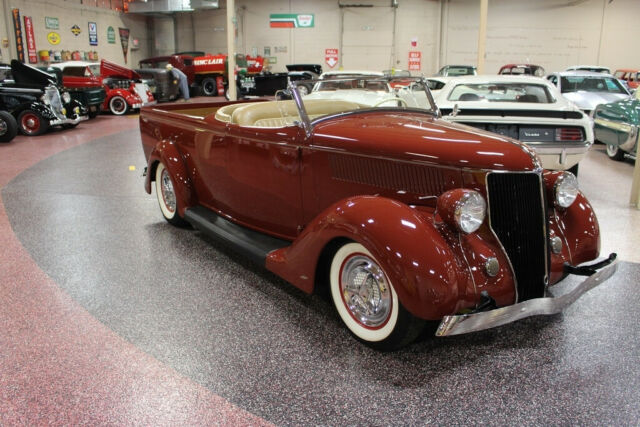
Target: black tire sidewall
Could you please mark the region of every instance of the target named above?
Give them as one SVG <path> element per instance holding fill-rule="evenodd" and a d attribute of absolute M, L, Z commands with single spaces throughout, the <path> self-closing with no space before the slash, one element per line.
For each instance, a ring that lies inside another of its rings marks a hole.
<path fill-rule="evenodd" d="M 124 115 L 128 112 L 129 108 L 129 106 L 125 99 L 121 96 L 118 96 L 120 95 L 112 97 L 109 101 L 109 109 L 112 114 L 117 115 L 119 116 Z M 113 108 L 112 109 L 112 104 L 115 100 L 121 100 L 123 103 L 125 107 L 124 108 L 121 112 L 115 112 Z"/>
<path fill-rule="evenodd" d="M 0 135 L 0 143 L 7 143 L 14 139 L 18 132 L 18 125 L 16 119 L 9 113 L 5 111 L 0 111 L 0 119 L 4 122 L 6 127 L 6 131 L 4 135 Z"/>
<path fill-rule="evenodd" d="M 22 111 L 19 115 L 17 121 L 17 125 L 21 133 L 28 136 L 37 136 L 43 134 L 48 130 L 49 126 L 49 122 L 47 119 L 43 118 L 41 114 L 36 111 L 27 109 Z M 33 114 L 38 118 L 39 122 L 39 127 L 37 131 L 32 133 L 25 131 L 21 125 L 22 119 L 26 114 Z"/>

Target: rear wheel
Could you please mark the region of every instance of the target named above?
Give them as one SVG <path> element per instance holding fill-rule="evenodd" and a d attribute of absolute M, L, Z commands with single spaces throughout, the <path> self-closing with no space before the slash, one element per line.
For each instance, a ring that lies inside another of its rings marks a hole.
<path fill-rule="evenodd" d="M 307 84 L 298 84 L 297 87 L 299 94 L 302 96 L 308 95 L 311 91 L 311 86 Z"/>
<path fill-rule="evenodd" d="M 417 338 L 425 325 L 424 321 L 411 315 L 400 303 L 392 283 L 380 265 L 366 248 L 358 243 L 347 243 L 338 249 L 332 260 L 329 274 L 332 299 L 342 321 L 357 339 L 374 348 L 381 350 L 391 350 L 404 346 Z"/>
<path fill-rule="evenodd" d="M 612 160 L 620 161 L 624 159 L 624 153 L 619 147 L 619 146 L 611 144 L 606 144 L 606 152 L 609 158 L 614 159 Z"/>
<path fill-rule="evenodd" d="M 201 87 L 202 93 L 206 96 L 216 96 L 218 91 L 217 88 L 217 84 L 215 79 L 210 77 L 202 80 Z"/>
<path fill-rule="evenodd" d="M 25 110 L 20 113 L 18 117 L 18 125 L 20 130 L 24 135 L 33 136 L 41 135 L 47 131 L 49 127 L 49 121 L 41 116 L 38 112 L 31 110 Z"/>
<path fill-rule="evenodd" d="M 183 227 L 188 224 L 184 219 L 179 216 L 178 211 L 178 200 L 176 195 L 173 181 L 169 173 L 164 164 L 161 162 L 157 165 L 155 177 L 156 194 L 161 211 L 165 219 L 171 224 L 175 226 Z"/>
<path fill-rule="evenodd" d="M 18 130 L 18 126 L 15 118 L 9 113 L 5 111 L 0 111 L 0 142 L 4 143 L 9 142 L 17 135 Z"/>
<path fill-rule="evenodd" d="M 129 107 L 126 101 L 123 97 L 119 96 L 114 96 L 109 102 L 109 108 L 112 114 L 117 115 L 123 115 L 127 113 Z"/>

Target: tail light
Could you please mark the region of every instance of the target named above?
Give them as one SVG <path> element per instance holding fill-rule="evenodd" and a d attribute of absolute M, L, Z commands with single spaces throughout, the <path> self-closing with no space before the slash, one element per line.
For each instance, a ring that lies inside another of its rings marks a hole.
<path fill-rule="evenodd" d="M 580 141 L 584 140 L 583 131 L 581 128 L 575 127 L 570 127 L 568 128 L 557 128 L 555 131 L 555 140 L 559 142 L 570 141 L 568 142 L 575 141 Z"/>

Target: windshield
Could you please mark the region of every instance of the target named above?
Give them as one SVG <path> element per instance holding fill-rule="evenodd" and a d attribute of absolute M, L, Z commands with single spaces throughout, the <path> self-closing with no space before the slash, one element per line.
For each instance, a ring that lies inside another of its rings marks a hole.
<path fill-rule="evenodd" d="M 555 100 L 545 85 L 525 83 L 504 83 L 460 84 L 454 87 L 447 99 L 451 101 L 477 101 L 500 102 L 516 102 L 539 103 L 553 103 Z"/>
<path fill-rule="evenodd" d="M 417 109 L 435 114 L 437 109 L 423 79 L 416 77 L 360 77 L 333 79 L 325 79 L 316 81 L 311 92 L 305 95 L 301 95 L 296 88 L 306 81 L 291 82 L 291 84 L 300 100 L 310 121 L 326 116 L 362 110 L 379 108 L 400 110 Z M 288 114 L 288 110 L 283 109 L 283 114 Z"/>
<path fill-rule="evenodd" d="M 627 94 L 627 92 L 619 82 L 617 79 L 609 77 L 587 76 L 568 76 L 564 77 L 561 77 L 561 92 L 566 93 L 582 91 L 593 92 L 604 92 L 620 94 Z"/>

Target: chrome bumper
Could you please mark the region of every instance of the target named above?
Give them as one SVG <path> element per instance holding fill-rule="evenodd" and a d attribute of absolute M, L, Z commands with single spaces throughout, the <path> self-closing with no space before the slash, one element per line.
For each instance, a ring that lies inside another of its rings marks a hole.
<path fill-rule="evenodd" d="M 557 314 L 577 300 L 581 295 L 609 279 L 617 270 L 617 261 L 591 275 L 571 291 L 564 295 L 556 297 L 549 297 L 533 299 L 512 305 L 478 313 L 446 316 L 442 320 L 436 332 L 436 336 L 443 336 L 456 335 L 493 328 L 499 326 L 532 316 Z"/>
<path fill-rule="evenodd" d="M 78 122 L 84 121 L 89 119 L 89 117 L 85 115 L 86 116 L 79 116 L 74 119 L 68 119 L 70 118 L 52 120 L 48 123 L 53 126 L 58 125 L 70 124 L 74 125 L 80 123 Z"/>

